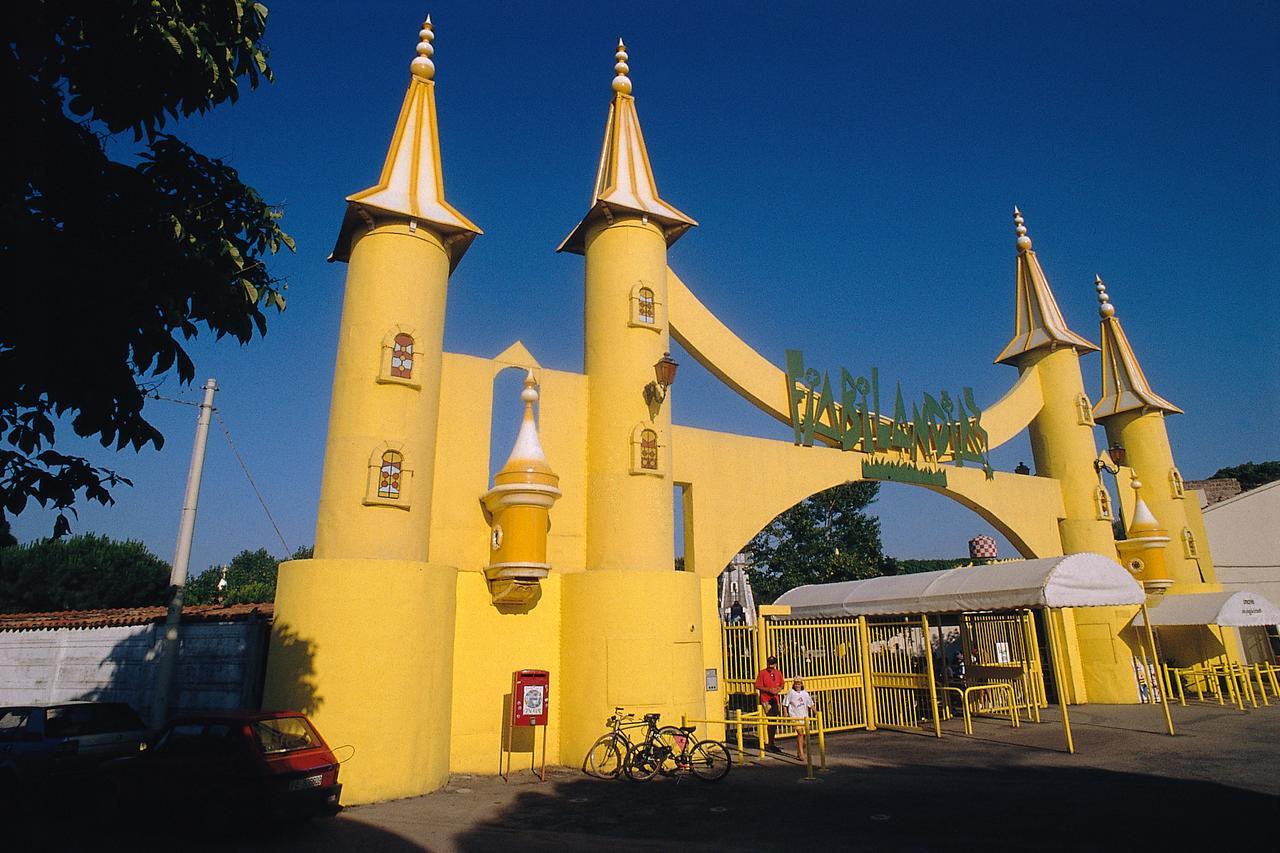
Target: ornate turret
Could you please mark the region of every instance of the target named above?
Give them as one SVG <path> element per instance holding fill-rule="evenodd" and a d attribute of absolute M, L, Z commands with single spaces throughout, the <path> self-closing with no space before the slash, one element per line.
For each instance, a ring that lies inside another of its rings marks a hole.
<path fill-rule="evenodd" d="M 440 233 L 450 255 L 450 269 L 454 268 L 476 236 L 483 232 L 445 200 L 436 108 L 434 95 L 433 26 L 429 15 L 421 29 L 415 57 L 410 64 L 411 80 L 403 102 L 386 159 L 377 184 L 347 197 L 348 206 L 336 244 L 330 256 L 331 261 L 349 261 L 354 236 L 361 228 L 369 230 L 388 215 L 428 225 Z"/>
<path fill-rule="evenodd" d="M 1153 391 L 1130 345 L 1100 276 L 1095 276 L 1095 286 L 1098 295 L 1102 346 L 1102 396 L 1093 408 L 1095 418 L 1100 420 L 1129 411 L 1156 410 L 1171 414 L 1180 414 L 1182 410 Z"/>
<path fill-rule="evenodd" d="M 539 398 L 536 381 L 530 369 L 521 396 L 524 406 L 523 421 L 511 453 L 505 465 L 494 477 L 494 486 L 481 499 L 486 519 L 491 525 L 491 562 L 485 569 L 494 603 L 502 604 L 525 603 L 539 595 L 539 581 L 547 576 L 551 567 L 547 560 L 547 535 L 550 527 L 549 510 L 561 495 L 558 487 L 559 479 L 548 464 L 540 442 L 534 412 L 534 404 Z"/>
<path fill-rule="evenodd" d="M 1015 363 L 1026 353 L 1042 348 L 1071 347 L 1079 353 L 1096 351 L 1098 347 L 1072 331 L 1067 326 L 1034 251 L 1021 213 L 1015 205 L 1014 212 L 1015 231 L 1017 236 L 1015 328 L 1013 337 L 995 360 L 996 363 Z"/>
<path fill-rule="evenodd" d="M 1134 492 L 1135 502 L 1125 539 L 1116 543 L 1122 561 L 1149 593 L 1162 593 L 1174 584 L 1167 569 L 1164 550 L 1171 540 L 1145 502 L 1141 494 L 1142 483 L 1135 475 L 1129 483 Z"/>
<path fill-rule="evenodd" d="M 668 246 L 698 222 L 660 198 L 637 114 L 627 62 L 628 56 L 623 40 L 619 39 L 612 88 L 615 93 L 610 107 L 591 208 L 583 219 L 556 250 L 583 255 L 586 232 L 590 223 L 601 217 L 610 218 L 616 213 L 637 213 L 651 219 L 661 227 Z"/>

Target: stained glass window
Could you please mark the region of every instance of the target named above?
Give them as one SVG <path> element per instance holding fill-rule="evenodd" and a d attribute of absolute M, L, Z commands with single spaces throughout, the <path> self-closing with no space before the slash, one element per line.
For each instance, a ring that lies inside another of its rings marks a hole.
<path fill-rule="evenodd" d="M 645 429 L 640 432 L 640 467 L 649 470 L 658 470 L 658 453 L 657 432 L 651 429 Z"/>
<path fill-rule="evenodd" d="M 392 348 L 390 374 L 395 377 L 408 379 L 412 378 L 413 364 L 414 366 L 413 355 L 414 340 L 411 335 L 400 333 L 395 336 Z"/>
<path fill-rule="evenodd" d="M 383 452 L 379 473 L 377 497 L 394 500 L 400 498 L 401 492 L 401 485 L 403 454 L 397 451 L 390 450 Z"/>
<path fill-rule="evenodd" d="M 638 292 L 638 314 L 641 321 L 647 323 L 651 324 L 655 322 L 655 299 L 653 290 L 643 286 Z"/>

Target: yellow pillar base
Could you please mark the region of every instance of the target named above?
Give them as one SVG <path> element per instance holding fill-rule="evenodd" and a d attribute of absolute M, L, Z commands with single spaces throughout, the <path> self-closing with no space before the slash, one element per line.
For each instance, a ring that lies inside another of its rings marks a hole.
<path fill-rule="evenodd" d="M 330 747 L 353 746 L 356 752 L 340 769 L 344 805 L 424 794 L 443 786 L 449 775 L 450 700 L 455 620 L 456 568 L 422 562 L 342 559 L 290 561 L 280 567 L 263 705 L 268 709 L 295 709 L 307 712 Z"/>
<path fill-rule="evenodd" d="M 561 757 L 568 765 L 581 761 L 591 743 L 605 730 L 605 721 L 615 706 L 624 706 L 628 712 L 662 714 L 661 724 L 678 725 L 681 714 L 700 719 L 706 710 L 700 579 L 693 573 L 663 571 L 595 570 L 563 576 L 562 656 L 563 682 Z"/>

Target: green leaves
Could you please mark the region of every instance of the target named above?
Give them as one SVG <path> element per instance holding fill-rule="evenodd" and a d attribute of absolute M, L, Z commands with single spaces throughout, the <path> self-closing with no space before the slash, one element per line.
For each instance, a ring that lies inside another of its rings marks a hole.
<path fill-rule="evenodd" d="M 0 613 L 30 612 L 147 606 L 165 604 L 170 572 L 168 564 L 148 551 L 142 543 L 133 541 L 119 542 L 90 534 L 58 541 L 44 540 L 25 545 L 0 548 Z"/>
<path fill-rule="evenodd" d="M 778 516 L 748 544 L 744 551 L 749 558 L 751 583 L 759 603 L 770 603 L 786 591 L 800 585 L 860 579 L 895 573 L 894 561 L 884 556 L 881 545 L 879 520 L 863 512 L 876 498 L 880 484 L 868 480 L 844 484 L 811 496 Z"/>
<path fill-rule="evenodd" d="M 0 513 L 17 514 L 33 500 L 60 510 L 54 533 L 66 533 L 77 497 L 110 502 L 110 488 L 128 481 L 79 457 L 42 455 L 55 441 L 58 418 L 69 418 L 73 431 L 116 449 L 163 445 L 163 436 L 145 418 L 143 385 L 174 371 L 182 384 L 194 379 L 194 365 L 183 345 L 202 329 L 246 343 L 267 330 L 266 309 L 284 310 L 283 283 L 270 273 L 266 261 L 283 246 L 294 251 L 294 240 L 280 228 L 282 212 L 241 181 L 235 169 L 160 131 L 167 118 L 201 113 L 238 96 L 240 77 L 252 88 L 270 77 L 263 37 L 267 9 L 241 0 L 119 0 L 89 4 L 70 0 L 31 0 L 23 14 L 6 16 L 6 55 L 0 69 L 11 124 L 24 132 L 10 135 L 11 154 L 0 160 L 0 273 L 8 284 L 0 327 Z M 133 158 L 111 160 L 103 144 L 106 136 L 130 129 L 145 143 Z"/>

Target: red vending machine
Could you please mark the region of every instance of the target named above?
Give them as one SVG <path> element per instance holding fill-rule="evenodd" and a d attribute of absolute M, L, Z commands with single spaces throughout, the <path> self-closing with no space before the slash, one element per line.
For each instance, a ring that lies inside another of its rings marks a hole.
<path fill-rule="evenodd" d="M 515 727 L 542 727 L 542 764 L 539 778 L 545 782 L 546 749 L 549 697 L 549 671 L 523 668 L 512 673 L 511 710 L 508 724 L 505 779 L 509 777 L 513 734 Z M 531 771 L 535 763 L 533 751 L 531 747 Z"/>

